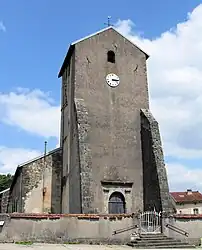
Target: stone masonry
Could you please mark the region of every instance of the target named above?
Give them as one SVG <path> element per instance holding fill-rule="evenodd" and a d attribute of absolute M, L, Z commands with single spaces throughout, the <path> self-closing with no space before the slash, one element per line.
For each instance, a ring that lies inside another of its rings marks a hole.
<path fill-rule="evenodd" d="M 61 137 L 63 152 L 63 176 L 64 184 L 62 190 L 62 213 L 108 213 L 108 203 L 111 195 L 117 192 L 122 194 L 126 203 L 126 212 L 136 212 L 154 208 L 162 210 L 170 211 L 168 186 L 159 131 L 158 127 L 149 114 L 149 106 L 146 61 L 149 56 L 120 34 L 114 28 L 111 27 L 71 44 L 59 74 L 62 79 L 62 122 Z M 106 83 L 106 75 L 113 72 L 120 78 L 119 87 L 113 88 Z M 113 63 L 107 60 L 108 51 L 113 51 L 115 57 Z"/>
<path fill-rule="evenodd" d="M 5 213 L 7 212 L 7 208 L 8 204 L 9 196 L 10 189 L 9 188 L 0 192 L 0 203 L 1 201 L 0 205 L 1 211 L 0 211 L 1 213 Z"/>
<path fill-rule="evenodd" d="M 163 211 L 167 213 L 173 213 L 173 206 L 171 198 L 169 192 L 166 169 L 164 162 L 164 158 L 159 130 L 158 124 L 157 122 L 149 110 L 143 109 L 141 111 L 141 129 L 142 147 L 143 167 L 144 199 L 144 210 L 153 210 L 154 208 L 158 211 Z"/>
<path fill-rule="evenodd" d="M 13 182 L 10 189 L 10 192 L 8 208 L 8 212 L 35 213 L 49 212 L 56 213 L 60 213 L 61 191 L 61 150 L 60 148 L 48 153 L 46 156 L 40 157 L 32 161 L 18 167 L 15 174 Z"/>

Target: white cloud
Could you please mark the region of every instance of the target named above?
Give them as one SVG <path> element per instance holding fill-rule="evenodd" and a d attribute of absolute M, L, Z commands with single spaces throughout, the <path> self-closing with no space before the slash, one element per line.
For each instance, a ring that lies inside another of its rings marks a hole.
<path fill-rule="evenodd" d="M 170 163 L 167 168 L 169 179 L 170 192 L 171 191 L 185 191 L 188 189 L 196 190 L 198 191 L 202 191 L 202 178 L 201 180 L 202 173 L 202 169 L 198 169 L 192 170 L 190 168 L 186 167 L 181 164 L 177 163 Z"/>
<path fill-rule="evenodd" d="M 199 164 L 202 156 L 202 60 L 202 3 L 192 11 L 194 12 L 188 14 L 187 21 L 180 23 L 175 27 L 170 30 L 165 32 L 158 37 L 152 40 L 143 38 L 135 31 L 135 27 L 131 20 L 120 20 L 117 24 L 118 30 L 124 35 L 150 55 L 148 62 L 148 75 L 150 95 L 151 110 L 159 123 L 162 136 L 165 156 L 170 156 L 174 159 L 185 162 L 186 159 L 198 159 Z M 185 166 L 179 163 L 169 163 L 167 168 L 171 190 L 183 191 L 189 188 L 202 190 L 202 180 L 201 182 L 202 171 L 199 165 L 197 169 L 193 169 L 190 162 Z"/>
<path fill-rule="evenodd" d="M 6 32 L 6 28 L 3 22 L 1 20 L 0 22 L 0 31 Z"/>
<path fill-rule="evenodd" d="M 189 15 L 187 21 L 179 24 L 174 28 L 162 34 L 158 37 L 152 40 L 141 37 L 133 31 L 134 26 L 131 20 L 125 20 L 117 22 L 117 27 L 122 34 L 126 36 L 150 55 L 148 62 L 148 76 L 151 101 L 151 108 L 154 115 L 159 122 L 166 155 L 181 158 L 202 158 L 202 129 L 202 114 L 201 110 L 202 102 L 202 17 L 202 3 Z"/>
<path fill-rule="evenodd" d="M 162 34 L 153 40 L 142 38 L 139 33 L 134 32 L 135 27 L 131 20 L 125 20 L 117 22 L 117 27 L 122 34 L 126 36 L 150 55 L 148 62 L 148 75 L 152 112 L 159 122 L 165 150 L 165 155 L 183 159 L 202 158 L 202 117 L 202 110 L 201 112 L 202 101 L 202 5 L 199 5 L 188 17 L 187 21 L 179 24 L 174 28 Z M 32 91 L 19 89 L 18 91 L 7 94 L 0 94 L 0 114 L 4 122 L 11 125 L 19 127 L 27 131 L 41 136 L 48 137 L 53 136 L 59 138 L 60 107 L 54 104 L 47 94 L 45 94 L 39 90 Z M 171 190 L 183 190 L 189 188 L 198 189 L 202 189 L 201 177 L 202 175 L 202 170 L 198 169 L 192 170 L 178 163 L 168 163 L 168 172 Z M 29 159 L 24 159 L 25 155 L 32 157 L 39 156 L 39 152 L 22 149 L 13 149 L 3 148 L 0 152 L 0 164 L 2 164 L 2 171 L 8 172 L 16 168 L 17 164 Z"/>
<path fill-rule="evenodd" d="M 15 92 L 11 92 L 7 94 L 0 93 L 0 120 L 8 125 L 12 126 L 16 126 L 21 129 L 33 134 L 47 138 L 52 137 L 56 137 L 59 142 L 60 122 L 60 106 L 57 106 L 49 96 L 48 93 L 44 93 L 39 90 L 35 90 L 31 91 L 27 89 L 18 88 Z M 14 173 L 16 169 L 17 165 L 21 164 L 26 161 L 30 160 L 42 154 L 36 150 L 20 148 L 8 148 L 0 145 L 0 173 Z"/>
<path fill-rule="evenodd" d="M 0 93 L 0 112 L 2 121 L 7 124 L 18 127 L 28 132 L 41 136 L 43 136 L 47 138 L 51 137 L 55 137 L 59 138 L 60 124 L 60 107 L 54 104 L 54 103 L 49 97 L 48 93 L 44 93 L 39 90 L 35 90 L 31 91 L 27 89 L 21 89 L 19 88 L 16 92 L 12 92 L 5 94 Z"/>
<path fill-rule="evenodd" d="M 9 148 L 1 146 L 0 147 L 0 172 L 1 174 L 10 173 L 14 174 L 15 171 L 18 165 L 22 163 L 32 159 L 41 155 L 41 152 L 35 150 L 19 148 Z"/>

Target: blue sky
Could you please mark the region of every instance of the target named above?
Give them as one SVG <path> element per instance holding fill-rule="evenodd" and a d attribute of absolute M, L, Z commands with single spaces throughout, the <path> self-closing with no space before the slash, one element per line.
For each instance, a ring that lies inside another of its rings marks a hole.
<path fill-rule="evenodd" d="M 14 1 L 0 0 L 0 113 L 1 117 L 0 124 L 0 172 L 14 171 L 17 164 L 37 155 L 43 151 L 44 141 L 48 139 L 48 150 L 52 149 L 58 144 L 59 126 L 60 82 L 57 75 L 68 47 L 71 42 L 105 27 L 108 15 L 112 15 L 112 23 L 125 35 L 138 44 L 152 56 L 148 63 L 148 76 L 150 89 L 152 108 L 161 128 L 170 182 L 173 189 L 187 188 L 191 187 L 201 189 L 202 183 L 196 184 L 197 176 L 201 173 L 200 167 L 202 155 L 199 142 L 202 137 L 199 129 L 202 121 L 199 116 L 194 124 L 188 122 L 195 106 L 191 108 L 192 98 L 198 99 L 195 107 L 199 107 L 200 97 L 196 95 L 202 88 L 199 82 L 192 92 L 189 88 L 193 82 L 198 82 L 202 74 L 201 61 L 197 56 L 202 50 L 202 37 L 200 33 L 199 17 L 202 13 L 199 5 L 201 1 L 179 0 L 163 1 L 159 0 L 123 1 L 79 1 L 50 1 L 46 0 L 40 1 Z M 165 66 L 160 72 L 167 72 L 174 64 L 179 73 L 172 70 L 171 74 L 167 73 L 159 79 L 158 68 Z M 181 42 L 185 48 L 177 58 L 176 55 L 178 51 L 175 46 Z M 172 132 L 172 126 L 168 125 L 172 118 L 177 123 L 177 133 Z M 191 127 L 196 133 L 185 141 L 183 135 L 189 133 Z M 176 170 L 184 176 L 184 181 L 178 182 L 176 175 Z M 196 78 L 191 79 L 186 85 L 181 85 L 181 79 L 187 79 L 191 76 Z M 189 76 L 186 70 L 185 77 L 182 73 L 181 69 L 186 69 L 192 66 Z M 196 49 L 189 50 L 188 44 L 194 41 Z M 164 116 L 165 110 L 170 112 L 170 118 Z M 179 112 L 172 115 L 172 110 L 176 110 L 179 107 Z M 168 47 L 171 51 L 168 55 L 164 54 Z M 167 86 L 175 86 L 175 93 Z M 191 50 L 190 54 L 184 59 L 184 54 Z M 192 13 L 192 19 L 187 16 L 188 12 Z M 179 126 L 181 117 L 184 127 Z M 172 76 L 176 76 L 177 82 L 173 81 Z M 163 85 L 164 79 L 171 79 Z M 185 32 L 187 26 L 190 33 Z M 164 98 L 165 93 L 171 93 Z M 170 107 L 171 100 L 174 105 Z M 176 31 L 172 34 L 173 27 Z M 189 112 L 185 113 L 185 107 Z"/>

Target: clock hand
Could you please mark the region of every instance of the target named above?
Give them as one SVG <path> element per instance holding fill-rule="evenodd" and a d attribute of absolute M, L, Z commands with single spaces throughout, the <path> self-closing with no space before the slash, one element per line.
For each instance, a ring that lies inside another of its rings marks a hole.
<path fill-rule="evenodd" d="M 112 81 L 120 81 L 117 79 L 112 79 Z"/>

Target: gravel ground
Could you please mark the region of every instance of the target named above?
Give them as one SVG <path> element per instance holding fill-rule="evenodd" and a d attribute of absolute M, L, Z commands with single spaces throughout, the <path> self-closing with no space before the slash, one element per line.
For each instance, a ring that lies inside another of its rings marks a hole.
<path fill-rule="evenodd" d="M 34 244 L 30 245 L 14 244 L 0 244 L 0 250 L 23 250 L 23 249 L 44 250 L 84 250 L 114 250 L 128 250 L 133 248 L 126 246 L 108 245 L 84 245 L 80 244 L 76 245 L 66 244 Z"/>
<path fill-rule="evenodd" d="M 0 250 L 21 250 L 25 249 L 42 250 L 66 250 L 99 250 L 128 250 L 132 249 L 131 247 L 127 246 L 107 245 L 84 245 L 80 244 L 76 245 L 65 244 L 67 245 L 61 244 L 35 244 L 29 245 L 11 244 L 0 244 Z M 179 249 L 182 250 L 186 250 L 184 249 Z M 162 249 L 160 250 L 164 250 L 166 249 Z"/>

